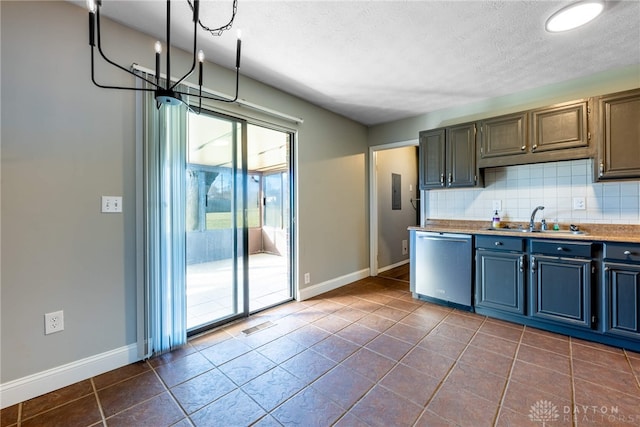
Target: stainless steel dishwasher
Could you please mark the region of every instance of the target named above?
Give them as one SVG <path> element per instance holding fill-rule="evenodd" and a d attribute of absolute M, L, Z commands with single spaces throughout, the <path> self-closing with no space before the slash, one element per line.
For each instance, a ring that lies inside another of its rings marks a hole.
<path fill-rule="evenodd" d="M 471 311 L 472 297 L 472 235 L 430 232 L 412 230 L 410 234 L 412 253 L 410 272 L 410 279 L 411 289 L 416 297 L 458 307 Z"/>

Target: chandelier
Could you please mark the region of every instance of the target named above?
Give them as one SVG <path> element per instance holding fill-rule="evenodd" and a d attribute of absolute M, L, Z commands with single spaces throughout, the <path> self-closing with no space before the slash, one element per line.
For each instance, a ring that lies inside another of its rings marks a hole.
<path fill-rule="evenodd" d="M 89 43 L 91 47 L 91 75 L 92 81 L 98 88 L 111 89 L 154 92 L 158 108 L 163 104 L 176 105 L 183 103 L 189 106 L 184 99 L 185 96 L 198 98 L 200 110 L 203 98 L 216 101 L 231 103 L 237 101 L 238 97 L 240 61 L 241 51 L 241 39 L 239 30 L 236 48 L 236 68 L 235 97 L 229 98 L 202 94 L 204 52 L 197 49 L 197 34 L 198 26 L 215 36 L 219 36 L 225 31 L 231 29 L 237 10 L 237 0 L 233 1 L 233 13 L 228 23 L 221 27 L 212 29 L 204 25 L 200 20 L 199 12 L 200 7 L 199 0 L 186 0 L 193 13 L 193 61 L 190 70 L 176 81 L 171 81 L 171 0 L 166 0 L 166 67 L 166 80 L 161 83 L 160 74 L 161 58 L 163 47 L 160 41 L 155 41 L 155 77 L 146 77 L 118 64 L 107 57 L 101 45 L 101 30 L 100 9 L 102 5 L 102 0 L 87 0 L 87 7 L 89 11 Z M 148 84 L 152 87 L 126 87 L 103 84 L 96 82 L 94 60 L 96 44 L 100 55 L 107 63 L 132 75 Z M 177 87 L 193 73 L 198 64 L 198 94 L 180 91 Z"/>

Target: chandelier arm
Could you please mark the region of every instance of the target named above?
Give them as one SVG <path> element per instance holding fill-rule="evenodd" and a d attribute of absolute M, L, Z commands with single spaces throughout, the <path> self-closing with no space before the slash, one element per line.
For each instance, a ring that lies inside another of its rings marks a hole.
<path fill-rule="evenodd" d="M 195 69 L 197 61 L 197 18 L 194 21 L 194 25 L 193 48 L 193 62 L 190 70 L 181 78 L 173 84 L 170 88 L 170 90 L 174 90 L 179 84 L 192 74 Z"/>
<path fill-rule="evenodd" d="M 234 98 L 230 99 L 213 95 L 202 95 L 202 88 L 200 85 L 198 95 L 199 101 L 199 105 L 198 109 L 201 110 L 201 100 L 206 99 L 215 101 L 219 102 L 232 103 L 237 101 L 239 96 L 239 68 L 236 68 L 236 92 Z M 183 95 L 190 96 L 194 96 L 194 94 L 188 92 L 178 91 L 173 92 Z"/>
<path fill-rule="evenodd" d="M 156 87 L 156 88 L 160 88 L 161 86 L 152 81 L 147 79 L 116 63 L 108 58 L 102 50 L 101 41 L 100 9 L 99 2 L 96 13 L 97 19 L 97 42 L 98 50 L 103 59 L 108 63 L 132 75 L 137 78 L 139 78 Z M 121 87 L 109 86 L 101 86 L 95 82 L 95 79 L 93 79 L 94 57 L 93 50 L 93 45 L 91 50 L 92 54 L 92 58 L 91 62 L 92 68 L 92 79 L 96 86 L 106 88 L 118 88 L 122 89 Z"/>

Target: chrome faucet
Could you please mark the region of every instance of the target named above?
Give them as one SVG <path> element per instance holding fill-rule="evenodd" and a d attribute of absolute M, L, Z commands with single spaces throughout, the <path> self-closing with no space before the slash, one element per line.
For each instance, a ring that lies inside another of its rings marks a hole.
<path fill-rule="evenodd" d="M 538 210 L 544 210 L 544 206 L 537 206 L 533 211 L 531 215 L 529 226 L 529 231 L 531 232 L 535 231 L 535 216 Z"/>

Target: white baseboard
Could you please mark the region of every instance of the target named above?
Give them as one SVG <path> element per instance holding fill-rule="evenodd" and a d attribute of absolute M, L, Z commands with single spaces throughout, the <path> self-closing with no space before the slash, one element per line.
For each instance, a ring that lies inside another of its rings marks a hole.
<path fill-rule="evenodd" d="M 130 345 L 92 356 L 57 367 L 8 382 L 0 385 L 0 410 L 4 408 L 50 392 L 109 371 L 135 362 L 139 360 L 136 343 Z"/>
<path fill-rule="evenodd" d="M 410 261 L 410 259 L 406 259 L 391 265 L 383 267 L 378 269 L 378 273 L 380 273 L 393 269 L 409 263 Z"/>
<path fill-rule="evenodd" d="M 369 277 L 370 268 L 368 268 L 352 273 L 327 281 L 305 288 L 299 290 L 297 298 L 298 301 L 302 301 L 343 286 L 358 280 Z"/>

